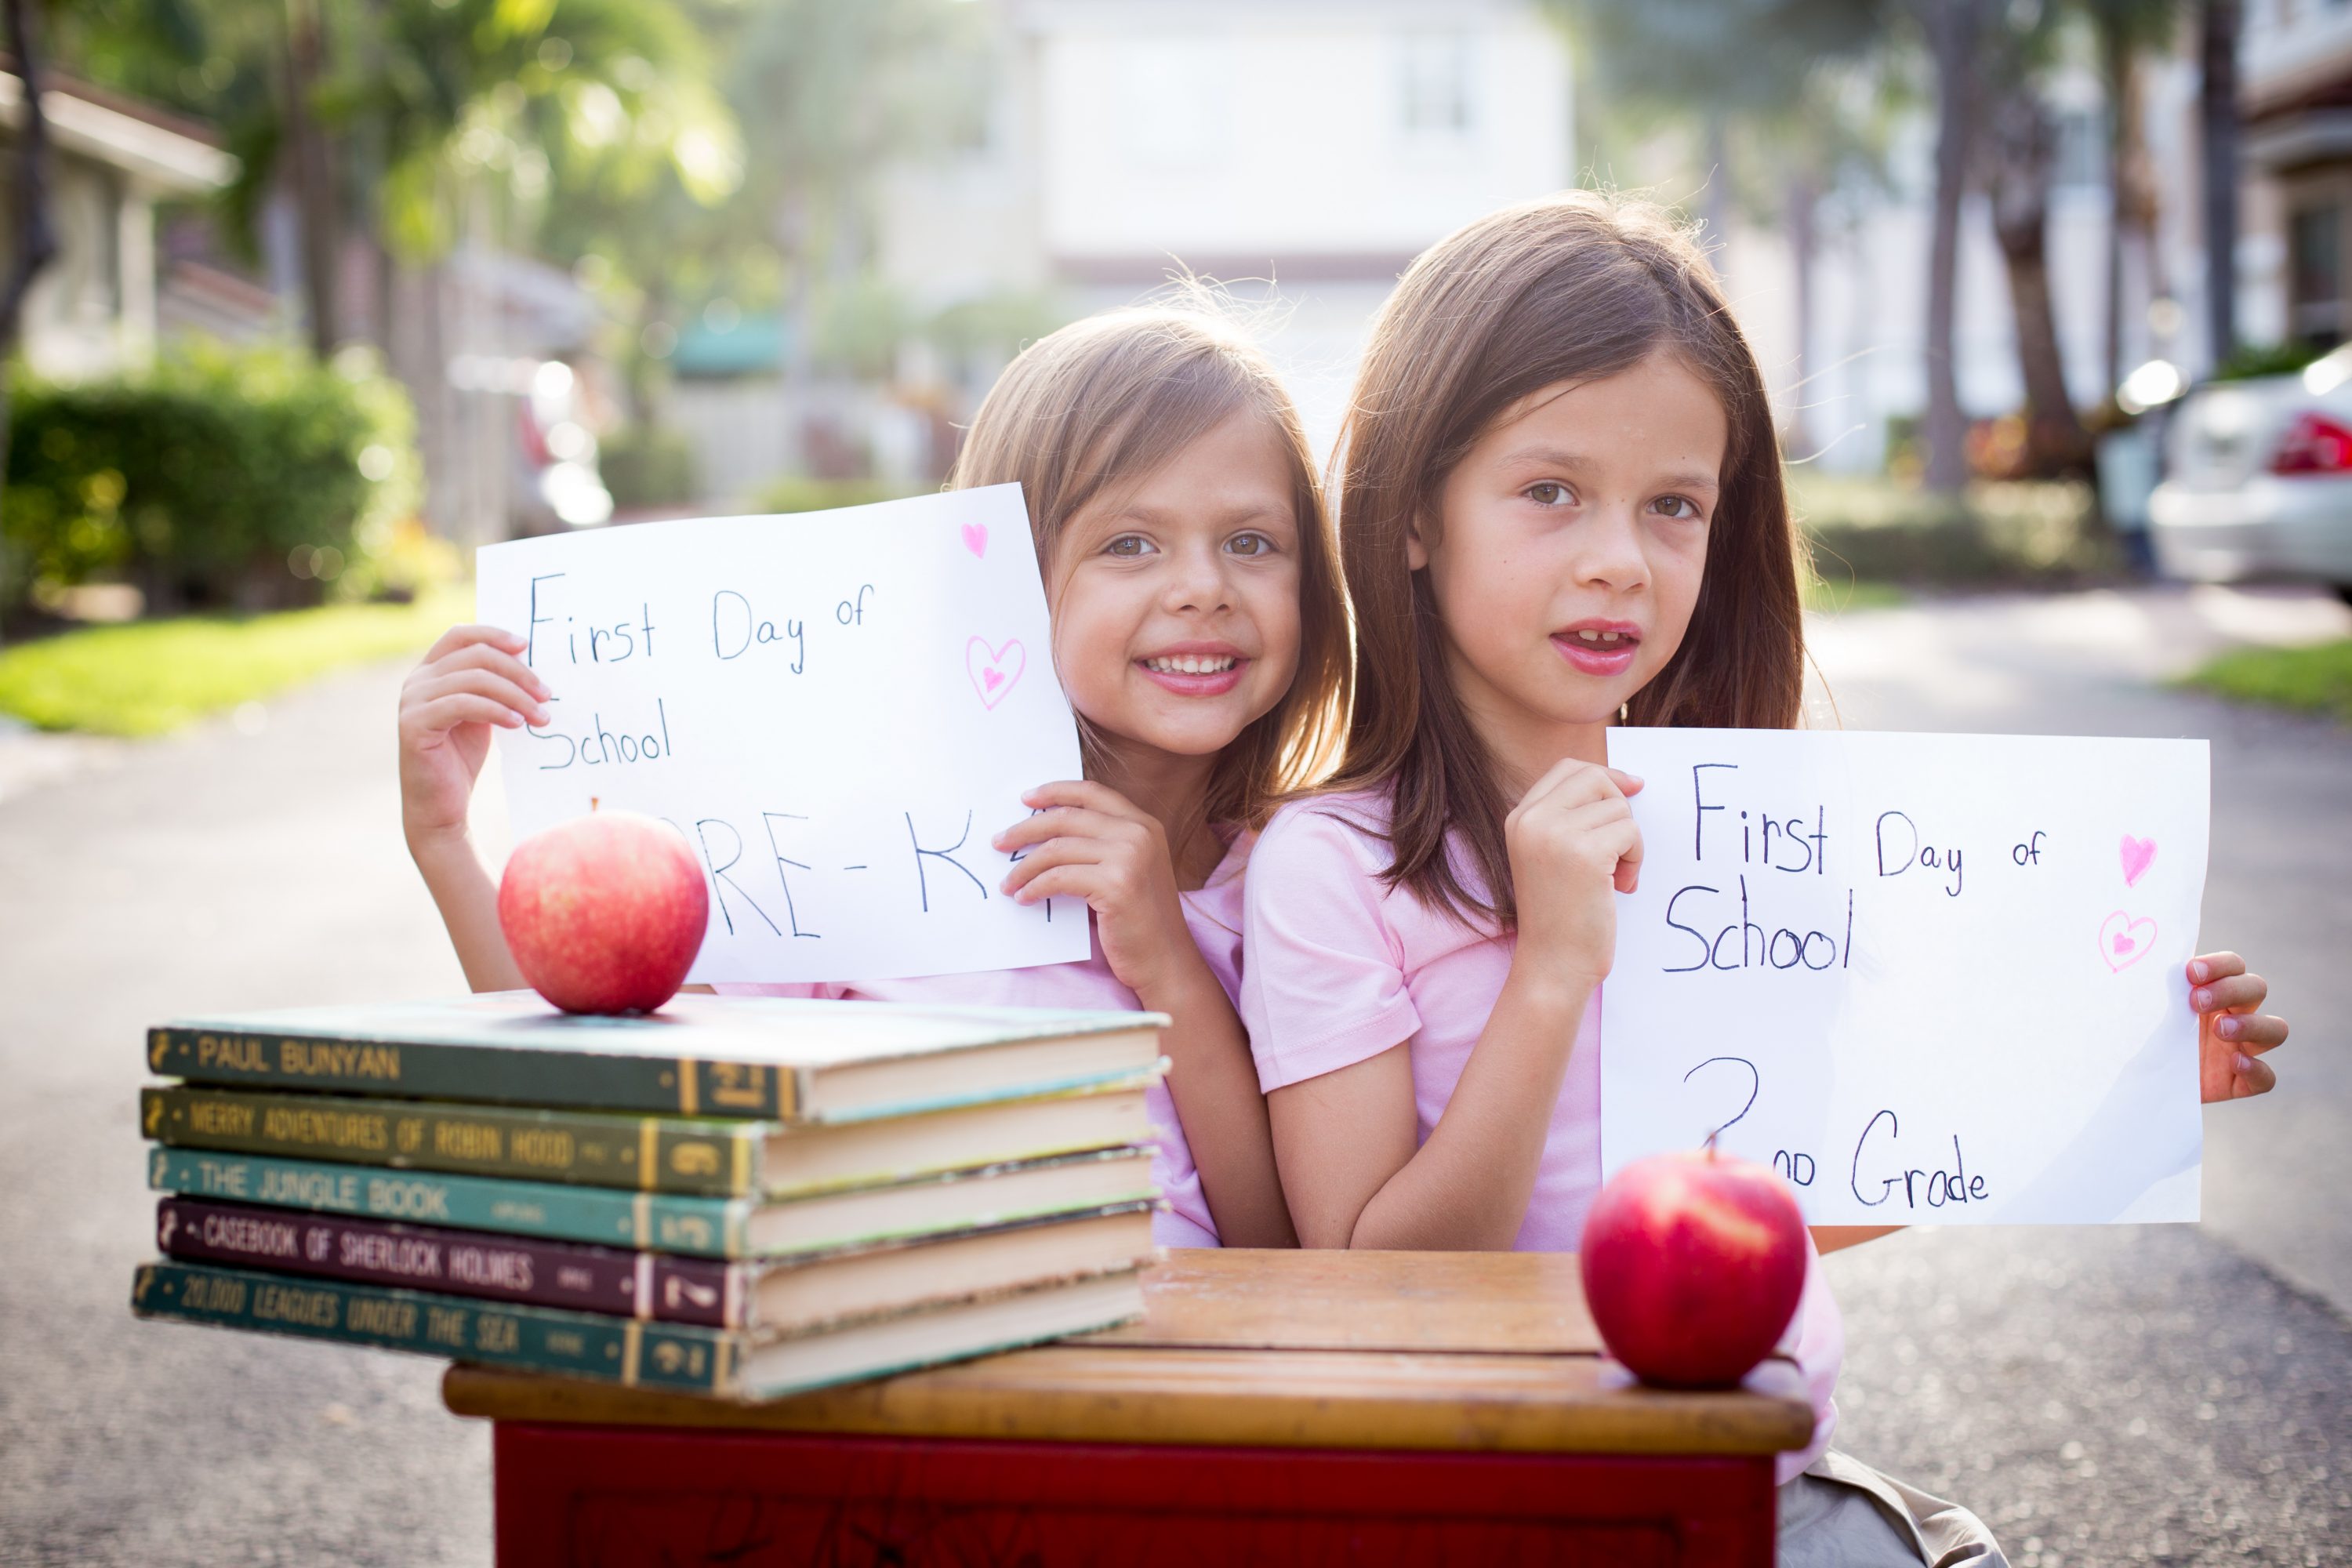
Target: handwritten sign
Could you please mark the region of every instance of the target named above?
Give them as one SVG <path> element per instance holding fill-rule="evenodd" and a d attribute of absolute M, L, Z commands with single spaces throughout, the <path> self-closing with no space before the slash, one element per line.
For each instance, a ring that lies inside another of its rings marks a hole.
<path fill-rule="evenodd" d="M 2208 852 L 2208 758 L 2205 742 L 1622 728 L 1610 731 L 1610 761 L 1647 781 L 1633 805 L 1645 849 L 1637 892 L 1619 898 L 1617 955 L 1602 1000 L 1602 1152 L 1605 1171 L 1653 1152 L 1696 1147 L 1717 1128 L 1725 1151 L 1774 1166 L 1817 1224 L 2064 1223 L 2197 1219 L 2201 1142 L 2196 1026 L 2187 996 Z"/>
<path fill-rule="evenodd" d="M 997 891 L 1010 860 L 989 847 L 992 836 L 1028 814 L 1018 796 L 1041 783 L 1081 776 L 1075 721 L 1054 675 L 1041 579 L 1019 487 L 1004 485 L 821 513 L 658 522 L 508 542 L 478 552 L 478 616 L 529 637 L 528 663 L 554 689 L 549 723 L 499 737 L 510 816 L 518 837 L 602 805 L 665 818 L 683 834 L 710 881 L 711 924 L 691 978 L 700 981 L 850 980 L 1006 968 L 1085 959 L 1090 948 L 1084 907 L 1067 899 L 1021 909 Z"/>

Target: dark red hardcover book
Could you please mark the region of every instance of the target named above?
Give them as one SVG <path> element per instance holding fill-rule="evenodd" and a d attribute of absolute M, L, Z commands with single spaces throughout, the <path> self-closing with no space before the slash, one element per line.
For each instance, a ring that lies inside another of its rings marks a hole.
<path fill-rule="evenodd" d="M 170 1257 L 656 1321 L 735 1328 L 743 1316 L 744 1276 L 723 1261 L 548 1241 L 486 1232 L 425 1227 L 169 1196 L 158 1204 L 157 1245 Z"/>

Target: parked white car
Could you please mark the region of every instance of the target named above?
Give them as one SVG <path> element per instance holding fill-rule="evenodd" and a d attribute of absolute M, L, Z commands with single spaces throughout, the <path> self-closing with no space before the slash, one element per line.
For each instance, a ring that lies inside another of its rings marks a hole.
<path fill-rule="evenodd" d="M 2347 345 L 2297 374 L 2209 384 L 2186 394 L 2170 412 L 2166 475 L 2149 500 L 2150 540 L 2157 565 L 2166 576 L 2214 583 L 2281 577 L 2327 583 L 2352 603 L 2352 345 Z"/>

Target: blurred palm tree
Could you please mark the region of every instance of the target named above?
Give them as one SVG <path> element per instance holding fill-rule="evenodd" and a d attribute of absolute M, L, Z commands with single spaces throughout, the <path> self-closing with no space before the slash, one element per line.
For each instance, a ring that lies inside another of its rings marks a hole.
<path fill-rule="evenodd" d="M 641 189 L 667 172 L 691 199 L 720 201 L 740 182 L 740 150 L 731 117 L 713 85 L 699 31 L 675 0 L 77 0 L 57 6 L 58 58 L 85 76 L 215 121 L 241 161 L 240 178 L 226 198 L 230 235 L 250 246 L 272 194 L 290 192 L 300 222 L 309 335 L 322 354 L 343 338 L 334 263 L 347 223 L 381 254 L 415 265 L 444 256 L 469 222 L 486 221 L 520 237 L 545 206 L 557 175 Z"/>

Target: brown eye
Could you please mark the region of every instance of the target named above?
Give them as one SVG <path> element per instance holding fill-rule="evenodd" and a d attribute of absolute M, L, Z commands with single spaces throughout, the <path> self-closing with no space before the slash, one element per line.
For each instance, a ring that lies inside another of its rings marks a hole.
<path fill-rule="evenodd" d="M 1149 542 L 1139 536 L 1130 534 L 1118 537 L 1109 542 L 1105 548 L 1106 553 L 1118 558 L 1138 558 L 1147 553 L 1150 548 Z"/>
<path fill-rule="evenodd" d="M 1654 507 L 1672 518 L 1685 520 L 1696 520 L 1701 517 L 1701 512 L 1696 502 L 1684 496 L 1666 496 L 1653 503 Z"/>
<path fill-rule="evenodd" d="M 1263 534 L 1245 533 L 1237 536 L 1229 542 L 1228 549 L 1238 555 L 1255 557 L 1273 553 L 1276 548 L 1272 541 Z"/>
<path fill-rule="evenodd" d="M 1566 486 L 1555 481 L 1540 481 L 1528 487 L 1523 493 L 1540 506 L 1549 507 L 1564 504 L 1572 499 Z"/>

